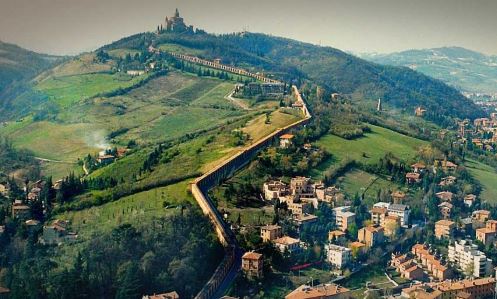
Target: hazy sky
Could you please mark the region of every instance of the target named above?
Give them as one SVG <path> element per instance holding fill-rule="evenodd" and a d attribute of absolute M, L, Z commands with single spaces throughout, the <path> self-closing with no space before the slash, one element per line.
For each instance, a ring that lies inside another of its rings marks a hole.
<path fill-rule="evenodd" d="M 356 52 L 390 52 L 408 49 L 447 46 L 460 46 L 490 54 L 497 54 L 497 0 L 491 0 L 286 0 L 70 0 L 0 0 L 0 40 L 11 42 L 36 51 L 59 54 L 73 54 L 94 49 L 130 34 L 152 30 L 178 7 L 188 23 L 214 33 L 225 33 L 247 29 L 254 32 L 262 32 Z"/>

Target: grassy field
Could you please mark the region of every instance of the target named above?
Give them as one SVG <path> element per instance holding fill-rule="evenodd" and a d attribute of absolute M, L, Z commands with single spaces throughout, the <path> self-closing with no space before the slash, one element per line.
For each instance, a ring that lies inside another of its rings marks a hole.
<path fill-rule="evenodd" d="M 407 162 L 411 161 L 415 157 L 417 149 L 422 146 L 427 144 L 427 142 L 400 134 L 396 132 L 377 126 L 369 125 L 372 129 L 372 133 L 367 133 L 364 137 L 353 140 L 347 140 L 334 135 L 327 135 L 321 138 L 316 144 L 328 150 L 338 161 L 346 159 L 353 159 L 360 162 L 368 164 L 374 164 L 382 157 L 389 152 L 401 159 Z"/>
<path fill-rule="evenodd" d="M 49 177 L 48 176 L 52 177 L 53 181 L 64 178 L 66 176 L 71 173 L 73 173 L 77 176 L 79 175 L 83 175 L 83 170 L 81 166 L 77 164 L 68 163 L 46 162 L 41 162 L 42 175 Z"/>
<path fill-rule="evenodd" d="M 480 162 L 472 160 L 465 161 L 465 165 L 471 174 L 476 179 L 481 183 L 483 189 L 480 195 L 482 201 L 486 201 L 490 204 L 495 205 L 497 204 L 497 172 L 491 167 Z"/>
<path fill-rule="evenodd" d="M 261 115 L 247 124 L 247 126 L 242 130 L 249 135 L 252 142 L 257 141 L 275 131 L 276 129 L 284 127 L 300 119 L 301 118 L 293 114 L 283 112 L 280 110 L 275 110 L 270 115 L 270 123 L 266 124 L 266 114 Z"/>
<path fill-rule="evenodd" d="M 346 194 L 351 198 L 356 194 L 361 195 L 364 193 L 364 198 L 367 203 L 373 203 L 376 198 L 378 190 L 387 190 L 396 191 L 401 187 L 396 184 L 388 180 L 358 169 L 353 169 L 345 174 L 345 175 L 337 179 L 337 183 Z"/>
<path fill-rule="evenodd" d="M 93 53 L 85 53 L 51 69 L 43 73 L 36 78 L 37 81 L 42 81 L 47 78 L 52 77 L 61 77 L 66 76 L 86 74 L 90 74 L 110 71 L 112 66 L 110 63 L 98 63 L 95 59 L 96 55 Z"/>
<path fill-rule="evenodd" d="M 89 153 L 93 154 L 110 143 L 124 145 L 132 139 L 140 143 L 154 143 L 175 138 L 201 130 L 212 128 L 251 112 L 236 109 L 234 105 L 223 97 L 233 87 L 232 83 L 217 79 L 203 78 L 177 72 L 172 72 L 166 76 L 157 78 L 123 96 L 108 98 L 97 98 L 81 102 L 60 111 L 56 121 L 45 121 L 35 122 L 29 117 L 19 122 L 12 122 L 0 128 L 0 135 L 11 137 L 16 146 L 33 150 L 38 157 L 54 160 L 75 162 Z M 92 88 L 90 92 L 76 82 L 83 77 L 101 78 L 103 82 L 108 80 L 108 74 L 63 77 L 63 79 L 53 78 L 43 81 L 40 85 L 46 87 L 58 80 L 70 85 L 70 90 L 60 89 L 49 90 L 62 94 L 66 97 L 71 95 L 73 88 L 88 95 L 97 91 Z M 61 164 L 54 164 L 46 168 L 47 172 L 55 176 L 66 175 L 67 167 Z M 125 133 L 112 140 L 106 138 L 111 132 L 124 129 Z M 114 88 L 113 82 L 98 85 L 103 89 Z M 202 106 L 213 106 L 207 109 Z M 63 80 L 77 80 L 66 82 Z"/>
<path fill-rule="evenodd" d="M 169 114 L 158 119 L 152 123 L 150 127 L 145 130 L 138 128 L 130 131 L 131 138 L 139 139 L 158 140 L 167 140 L 176 138 L 191 132 L 212 128 L 224 123 L 231 118 L 238 117 L 244 115 L 241 112 L 218 109 L 214 109 L 195 107 L 189 107 L 187 108 L 179 107 L 172 110 Z"/>
<path fill-rule="evenodd" d="M 267 206 L 269 207 L 257 208 L 230 208 L 218 207 L 218 208 L 229 212 L 228 217 L 229 221 L 236 223 L 239 214 L 240 216 L 242 226 L 257 226 L 271 224 L 273 220 L 274 214 L 274 208 Z"/>
<path fill-rule="evenodd" d="M 221 108 L 230 109 L 240 109 L 236 105 L 229 101 L 224 98 L 227 95 L 232 91 L 234 87 L 232 83 L 223 83 L 217 85 L 209 91 L 205 93 L 201 96 L 194 100 L 191 105 L 197 106 L 208 107 L 212 107 L 212 106 Z"/>
<path fill-rule="evenodd" d="M 36 86 L 36 90 L 40 91 L 49 96 L 50 100 L 56 103 L 62 107 L 68 107 L 75 103 L 103 92 L 111 91 L 120 88 L 125 88 L 133 85 L 139 82 L 145 78 L 145 76 L 138 76 L 134 77 L 124 74 L 116 74 L 99 73 L 95 74 L 86 74 L 58 77 L 51 77 L 41 82 Z"/>
<path fill-rule="evenodd" d="M 38 156 L 43 158 L 61 161 L 74 162 L 84 155 L 98 151 L 98 147 L 92 145 L 94 142 L 92 135 L 96 132 L 92 125 L 83 123 L 77 124 L 69 124 L 65 125 L 51 122 L 42 121 L 29 123 L 6 135 L 13 140 L 15 147 L 30 149 Z"/>
<path fill-rule="evenodd" d="M 201 55 L 205 52 L 202 50 L 190 48 L 175 44 L 162 44 L 157 47 L 161 50 L 168 52 L 178 52 L 187 55 L 191 55 L 196 56 Z"/>
<path fill-rule="evenodd" d="M 362 298 L 365 290 L 366 290 L 366 283 L 370 283 L 374 285 L 378 288 L 387 288 L 395 286 L 387 279 L 384 273 L 383 267 L 379 266 L 367 266 L 362 270 L 351 275 L 339 283 L 345 287 L 354 290 L 352 294 L 355 298 Z"/>
<path fill-rule="evenodd" d="M 203 97 L 203 96 L 223 82 L 219 80 L 208 78 L 202 79 L 198 78 L 190 84 L 178 90 L 174 93 L 169 96 L 172 98 L 178 100 L 182 104 L 188 104 L 199 98 Z M 233 84 L 225 83 L 231 85 L 231 88 L 233 88 Z M 222 98 L 225 94 L 219 96 Z"/>
<path fill-rule="evenodd" d="M 179 183 L 135 194 L 110 203 L 84 210 L 57 215 L 57 219 L 70 220 L 73 231 L 77 231 L 81 238 L 84 239 L 91 237 L 91 234 L 110 230 L 123 223 L 130 223 L 139 227 L 144 224 L 150 224 L 152 219 L 161 217 L 175 212 L 178 204 L 188 202 L 193 202 L 193 198 L 187 192 L 189 181 L 185 181 Z M 165 208 L 163 205 L 164 201 L 173 207 Z"/>

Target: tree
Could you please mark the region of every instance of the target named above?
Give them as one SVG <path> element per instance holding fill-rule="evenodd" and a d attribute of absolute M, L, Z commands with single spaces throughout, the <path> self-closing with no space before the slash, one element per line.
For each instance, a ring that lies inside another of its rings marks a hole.
<path fill-rule="evenodd" d="M 141 271 L 135 262 L 126 262 L 120 266 L 117 273 L 117 289 L 115 299 L 132 299 L 139 298 L 142 294 L 143 283 L 141 279 Z"/>
<path fill-rule="evenodd" d="M 358 229 L 356 224 L 355 223 L 351 223 L 353 224 L 350 224 L 347 230 L 348 233 L 351 238 L 355 239 L 357 237 Z"/>

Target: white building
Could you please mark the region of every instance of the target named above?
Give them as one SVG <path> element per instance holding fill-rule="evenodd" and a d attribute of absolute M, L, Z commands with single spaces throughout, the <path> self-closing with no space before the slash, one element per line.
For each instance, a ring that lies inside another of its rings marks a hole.
<path fill-rule="evenodd" d="M 409 221 L 410 210 L 409 206 L 402 204 L 390 204 L 387 209 L 388 209 L 388 214 L 391 215 L 395 215 L 399 217 L 400 219 L 400 225 L 404 227 L 408 225 Z"/>
<path fill-rule="evenodd" d="M 269 181 L 265 183 L 264 182 L 263 187 L 264 195 L 265 199 L 269 201 L 277 199 L 288 194 L 289 193 L 289 189 L 287 185 L 283 182 L 281 181 Z"/>
<path fill-rule="evenodd" d="M 143 70 L 128 70 L 127 73 L 128 75 L 135 76 L 140 76 L 146 73 L 145 72 L 144 70 Z"/>
<path fill-rule="evenodd" d="M 343 230 L 341 231 L 346 231 L 351 224 L 355 222 L 355 213 L 351 212 L 350 211 L 350 206 L 345 206 L 341 207 L 338 207 L 333 209 L 333 215 L 335 219 L 335 223 L 338 229 Z"/>
<path fill-rule="evenodd" d="M 291 253 L 297 252 L 301 250 L 300 245 L 300 240 L 292 238 L 288 236 L 284 236 L 282 237 L 274 240 L 273 242 L 275 246 L 279 251 L 283 253 L 283 252 L 287 251 Z"/>
<path fill-rule="evenodd" d="M 328 262 L 333 265 L 340 269 L 346 266 L 351 260 L 351 249 L 341 246 L 333 244 L 328 244 L 326 245 L 325 246 L 325 250 Z"/>
<path fill-rule="evenodd" d="M 456 264 L 464 274 L 475 277 L 482 277 L 490 275 L 492 272 L 492 260 L 487 258 L 485 254 L 478 250 L 478 246 L 474 244 L 469 240 L 462 240 L 452 245 L 448 245 L 448 260 Z"/>
<path fill-rule="evenodd" d="M 388 209 L 391 204 L 386 202 L 377 202 L 379 203 L 375 203 L 373 206 L 373 207 L 382 208 L 386 208 Z"/>

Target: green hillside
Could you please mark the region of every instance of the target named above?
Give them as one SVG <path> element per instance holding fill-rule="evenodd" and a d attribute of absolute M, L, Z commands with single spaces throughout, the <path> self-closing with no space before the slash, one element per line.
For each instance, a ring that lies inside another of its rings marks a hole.
<path fill-rule="evenodd" d="M 482 187 L 482 191 L 480 195 L 482 200 L 483 201 L 493 205 L 497 204 L 497 173 L 495 169 L 490 166 L 484 164 L 473 160 L 468 160 L 465 165 L 471 174 L 478 181 L 479 181 Z"/>
<path fill-rule="evenodd" d="M 463 91 L 479 93 L 497 93 L 497 57 L 493 56 L 489 56 L 473 51 L 458 47 L 446 47 L 442 48 L 411 50 L 388 54 L 365 54 L 359 55 L 363 58 L 374 62 L 391 65 L 408 67 L 442 81 Z"/>
<path fill-rule="evenodd" d="M 0 92 L 11 83 L 15 81 L 20 81 L 31 78 L 52 66 L 57 61 L 58 57 L 36 53 L 22 48 L 12 44 L 5 43 L 0 40 Z"/>
<path fill-rule="evenodd" d="M 390 153 L 406 162 L 411 162 L 415 157 L 419 148 L 429 144 L 427 142 L 411 137 L 380 127 L 369 125 L 371 128 L 371 133 L 366 133 L 364 137 L 352 140 L 349 140 L 330 134 L 323 137 L 317 141 L 317 145 L 322 147 L 334 155 L 335 159 L 339 161 L 346 160 L 354 160 L 366 164 L 373 164 L 377 163 L 379 159 L 384 157 L 386 153 Z"/>
<path fill-rule="evenodd" d="M 293 99 L 291 95 L 242 97 L 247 94 L 234 93 L 238 84 L 256 81 L 250 78 L 200 66 L 176 58 L 167 51 L 190 54 L 245 68 L 288 83 L 298 85 L 313 114 L 310 122 L 293 132 L 292 144 L 286 148 L 272 147 L 262 152 L 242 170 L 212 191 L 212 200 L 231 221 L 249 225 L 254 237 L 241 241 L 240 246 L 259 243 L 258 225 L 273 222 L 281 213 L 259 198 L 261 183 L 272 176 L 287 180 L 300 174 L 340 187 L 349 200 L 360 193 L 365 201 L 352 204 L 365 208 L 392 190 L 401 189 L 413 197 L 417 188 L 404 185 L 406 165 L 416 160 L 420 148 L 435 145 L 418 138 L 435 138 L 443 124 L 452 124 L 453 118 L 479 117 L 481 111 L 456 90 L 423 74 L 404 68 L 374 64 L 329 47 L 320 47 L 287 39 L 252 33 L 213 35 L 200 33 L 146 33 L 130 36 L 94 51 L 70 58 L 53 67 L 38 70 L 23 78 L 19 86 L 8 88 L 0 130 L 1 145 L 10 152 L 0 156 L 0 171 L 3 163 L 14 163 L 7 172 L 15 172 L 18 167 L 40 164 L 36 178 L 52 175 L 53 181 L 65 177 L 57 190 L 48 190 L 31 208 L 44 226 L 55 219 L 68 220 L 69 230 L 78 232 L 78 238 L 53 247 L 29 243 L 33 238 L 25 227 L 7 233 L 16 241 L 9 243 L 9 252 L 19 252 L 18 260 L 12 262 L 6 276 L 13 293 L 20 298 L 58 297 L 67 298 L 81 289 L 81 294 L 97 294 L 102 298 L 125 293 L 130 286 L 141 285 L 136 294 L 175 289 L 184 297 L 193 297 L 213 272 L 223 252 L 207 217 L 202 215 L 189 190 L 192 180 L 275 131 L 303 118 L 301 111 L 290 107 Z M 483 185 L 482 197 L 490 201 L 495 171 L 483 165 L 467 163 L 469 170 Z M 320 244 L 327 239 L 332 223 L 331 218 L 321 218 L 320 236 L 312 244 Z M 412 116 L 413 108 L 421 105 L 428 110 L 425 119 Z M 375 112 L 372 105 L 381 96 L 387 109 Z M 13 147 L 25 154 L 23 160 L 13 156 Z M 420 211 L 422 193 L 411 204 Z M 333 101 L 330 96 L 335 91 L 345 96 Z M 331 280 L 329 271 L 322 268 L 323 277 Z M 332 217 L 328 207 L 321 216 Z M 26 198 L 24 192 L 18 192 L 17 198 Z M 361 221 L 369 218 L 365 209 Z M 1 261 L 9 260 L 0 251 Z M 308 241 L 304 230 L 301 240 Z M 108 150 L 103 158 L 98 152 Z M 47 214 L 43 210 L 43 204 L 47 204 Z M 298 263 L 292 260 L 285 267 Z"/>
<path fill-rule="evenodd" d="M 404 68 L 380 65 L 366 61 L 329 47 L 320 47 L 292 40 L 260 34 L 247 33 L 216 36 L 206 34 L 184 35 L 167 34 L 156 36 L 145 34 L 127 38 L 102 48 L 108 50 L 113 50 L 125 47 L 142 48 L 144 44 L 150 43 L 158 47 L 174 50 L 176 46 L 187 52 L 211 59 L 222 57 L 223 62 L 249 68 L 255 70 L 264 69 L 284 79 L 311 79 L 329 90 L 347 95 L 357 100 L 376 100 L 381 97 L 385 103 L 399 108 L 411 110 L 418 106 L 425 106 L 428 110 L 427 117 L 440 123 L 450 116 L 462 118 L 472 118 L 480 116 L 482 112 L 478 107 L 464 97 L 456 90 L 439 81 L 417 72 Z"/>
<path fill-rule="evenodd" d="M 30 106 L 34 103 L 39 103 L 44 101 L 45 97 L 33 91 L 32 86 L 29 81 L 42 72 L 49 69 L 54 66 L 63 59 L 59 57 L 36 53 L 22 48 L 12 44 L 5 43 L 0 41 L 0 121 L 6 120 L 15 115 L 25 114 L 30 113 Z"/>

